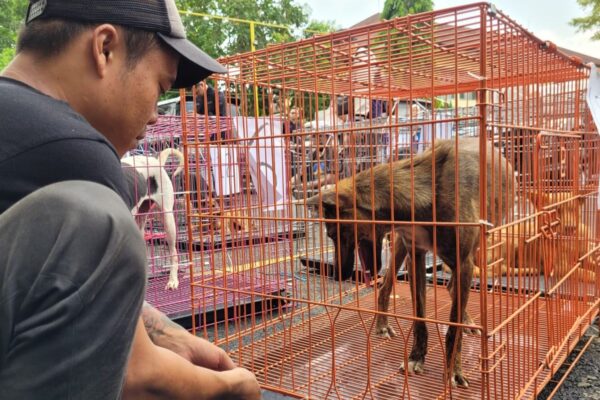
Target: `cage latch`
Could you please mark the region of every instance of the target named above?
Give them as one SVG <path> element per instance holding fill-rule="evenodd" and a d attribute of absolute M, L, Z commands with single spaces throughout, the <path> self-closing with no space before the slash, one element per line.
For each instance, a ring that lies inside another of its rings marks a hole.
<path fill-rule="evenodd" d="M 561 179 L 566 177 L 567 163 L 567 151 L 564 145 L 560 145 L 560 158 L 559 162 L 560 168 L 560 175 Z"/>
<path fill-rule="evenodd" d="M 540 230 L 546 239 L 555 239 L 558 234 L 556 228 L 560 223 L 560 219 L 557 216 L 557 210 L 550 210 L 543 213 L 543 217 L 544 223 L 540 225 Z"/>

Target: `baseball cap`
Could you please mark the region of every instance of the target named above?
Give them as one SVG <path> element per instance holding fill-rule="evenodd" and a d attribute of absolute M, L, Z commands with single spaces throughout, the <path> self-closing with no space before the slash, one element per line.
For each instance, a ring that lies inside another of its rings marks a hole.
<path fill-rule="evenodd" d="M 31 0 L 27 12 L 26 23 L 43 18 L 60 18 L 88 22 L 109 23 L 137 29 L 155 32 L 165 44 L 181 55 L 176 79 L 172 88 L 180 88 L 192 86 L 213 73 L 224 73 L 228 70 L 188 40 L 174 0 Z"/>

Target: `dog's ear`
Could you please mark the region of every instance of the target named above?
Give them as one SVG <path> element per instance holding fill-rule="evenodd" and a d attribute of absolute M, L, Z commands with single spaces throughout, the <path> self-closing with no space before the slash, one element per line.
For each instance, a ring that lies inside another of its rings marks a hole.
<path fill-rule="evenodd" d="M 308 206 L 310 206 L 315 207 L 319 205 L 320 201 L 320 197 L 318 194 L 303 200 L 294 200 L 294 203 L 301 204 L 305 204 Z"/>
<path fill-rule="evenodd" d="M 313 196 L 307 199 L 306 202 L 307 205 L 317 207 L 321 204 L 323 208 L 325 214 L 335 215 L 337 206 L 341 210 L 346 209 L 351 202 L 347 195 L 343 192 L 336 193 L 335 187 L 334 188 L 324 190 L 319 194 Z"/>
<path fill-rule="evenodd" d="M 306 200 L 306 205 L 318 208 L 321 204 L 325 214 L 335 214 L 337 204 L 336 199 L 336 195 L 335 191 L 325 190 L 320 193 L 315 195 L 311 197 Z"/>

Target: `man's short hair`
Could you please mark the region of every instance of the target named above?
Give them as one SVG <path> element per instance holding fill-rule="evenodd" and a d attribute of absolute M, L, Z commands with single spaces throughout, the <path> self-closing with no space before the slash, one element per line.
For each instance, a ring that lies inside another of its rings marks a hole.
<path fill-rule="evenodd" d="M 43 58 L 47 58 L 58 55 L 74 40 L 86 30 L 98 25 L 98 23 L 83 22 L 63 19 L 43 19 L 33 21 L 22 28 L 19 34 L 16 49 L 17 53 L 24 51 L 33 53 Z M 161 45 L 161 43 L 153 32 L 116 25 L 123 31 L 127 52 L 127 64 L 132 67 L 146 54 L 151 50 Z"/>

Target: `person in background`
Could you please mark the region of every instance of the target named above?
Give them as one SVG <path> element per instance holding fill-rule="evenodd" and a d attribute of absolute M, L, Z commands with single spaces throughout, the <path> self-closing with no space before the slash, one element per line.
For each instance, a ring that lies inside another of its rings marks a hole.
<path fill-rule="evenodd" d="M 422 117 L 421 109 L 417 103 L 413 103 L 410 108 L 410 117 L 409 121 L 414 124 L 411 125 L 412 139 L 412 152 L 415 154 L 423 150 L 423 142 L 425 138 L 423 138 L 423 125 L 415 125 Z"/>
<path fill-rule="evenodd" d="M 293 133 L 301 128 L 301 109 L 297 107 L 292 107 L 289 112 L 288 116 L 284 122 L 283 133 Z"/>
<path fill-rule="evenodd" d="M 202 81 L 196 85 L 196 103 L 197 113 L 201 115 L 216 116 L 224 116 L 228 115 L 228 108 L 226 105 L 225 96 L 221 91 L 217 91 L 211 86 Z"/>

